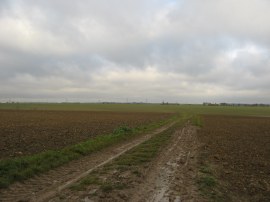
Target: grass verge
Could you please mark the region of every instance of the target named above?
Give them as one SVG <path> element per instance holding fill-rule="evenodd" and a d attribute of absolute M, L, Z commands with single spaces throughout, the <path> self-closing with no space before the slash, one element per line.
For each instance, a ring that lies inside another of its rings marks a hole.
<path fill-rule="evenodd" d="M 150 131 L 167 124 L 171 122 L 177 118 L 174 116 L 169 119 L 148 125 L 135 128 L 129 128 L 125 126 L 116 129 L 113 133 L 99 136 L 95 138 L 57 151 L 53 150 L 30 156 L 26 156 L 18 158 L 4 160 L 0 161 L 0 188 L 6 188 L 11 184 L 16 181 L 21 181 L 29 178 L 33 176 L 47 171 L 53 168 L 55 168 L 68 162 L 72 160 L 77 159 L 82 156 L 95 152 L 119 142 L 124 141 L 131 138 Z"/>
<path fill-rule="evenodd" d="M 191 119 L 192 124 L 195 126 L 202 127 L 203 125 L 202 119 L 201 116 L 197 115 L 194 115 Z"/>
<path fill-rule="evenodd" d="M 201 165 L 198 175 L 197 182 L 201 195 L 207 199 L 208 201 L 223 202 L 227 201 L 227 200 L 223 194 L 219 191 L 220 187 L 219 183 L 214 174 L 213 170 L 209 165 L 205 164 Z"/>
<path fill-rule="evenodd" d="M 214 176 L 213 175 L 212 171 L 209 166 L 201 166 L 198 180 L 199 187 L 201 191 L 204 195 L 208 195 L 208 194 L 213 192 L 213 188 L 216 186 L 217 182 Z"/>

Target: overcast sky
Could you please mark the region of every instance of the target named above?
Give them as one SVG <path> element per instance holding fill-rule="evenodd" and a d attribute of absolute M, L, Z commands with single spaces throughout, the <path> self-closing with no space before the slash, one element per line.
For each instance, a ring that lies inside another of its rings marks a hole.
<path fill-rule="evenodd" d="M 83 1 L 65 0 L 0 0 L 0 101 L 80 101 L 84 102 L 109 101 L 137 101 L 160 102 L 164 101 L 184 103 L 219 102 L 270 103 L 270 0 L 112 0 L 87 0 Z"/>

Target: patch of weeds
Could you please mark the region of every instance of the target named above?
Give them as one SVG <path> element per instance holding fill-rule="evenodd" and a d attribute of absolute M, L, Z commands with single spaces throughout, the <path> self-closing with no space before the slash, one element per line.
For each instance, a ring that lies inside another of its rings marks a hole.
<path fill-rule="evenodd" d="M 0 188 L 3 188 L 8 187 L 9 183 L 9 181 L 5 178 L 0 178 Z"/>
<path fill-rule="evenodd" d="M 109 182 L 107 182 L 103 183 L 100 187 L 100 189 L 104 192 L 110 192 L 114 189 L 113 184 Z"/>
<path fill-rule="evenodd" d="M 119 183 L 121 182 L 117 183 L 114 185 L 115 189 L 122 190 L 127 188 L 128 186 L 124 183 Z"/>
<path fill-rule="evenodd" d="M 210 166 L 206 165 L 202 165 L 199 170 L 198 180 L 197 181 L 199 189 L 202 195 L 202 196 L 206 197 L 209 201 L 218 201 L 223 202 L 221 201 L 226 201 L 225 197 L 218 191 L 219 187 L 218 181 L 217 180 L 214 175 Z"/>
<path fill-rule="evenodd" d="M 212 188 L 216 186 L 216 181 L 214 177 L 212 176 L 207 175 L 200 177 L 199 182 L 201 189 L 207 189 Z"/>
<path fill-rule="evenodd" d="M 141 172 L 137 170 L 133 170 L 132 173 L 138 177 L 141 177 L 142 175 L 142 173 Z"/>
<path fill-rule="evenodd" d="M 212 173 L 211 168 L 209 166 L 203 165 L 205 166 L 201 166 L 200 171 L 201 173 L 210 174 L 211 176 Z"/>
<path fill-rule="evenodd" d="M 107 192 L 107 193 L 117 189 L 118 190 L 122 190 L 128 187 L 127 186 L 127 185 L 123 183 L 117 182 L 118 183 L 108 182 L 104 182 L 100 187 L 100 188 L 102 191 L 103 192 Z"/>
<path fill-rule="evenodd" d="M 203 124 L 201 116 L 197 115 L 196 115 L 192 117 L 191 120 L 192 124 L 196 126 L 201 127 L 203 126 Z"/>
<path fill-rule="evenodd" d="M 93 175 L 89 176 L 88 176 L 82 180 L 78 183 L 71 186 L 70 189 L 74 190 L 79 191 L 85 190 L 86 186 L 91 185 L 101 185 L 102 183 L 101 179 L 96 176 L 91 176 Z"/>
<path fill-rule="evenodd" d="M 113 134 L 117 135 L 118 134 L 129 133 L 133 131 L 133 129 L 125 125 L 119 127 L 113 131 Z M 143 128 L 145 128 L 144 126 Z"/>
<path fill-rule="evenodd" d="M 112 165 L 118 170 L 116 171 L 123 172 L 129 170 L 129 166 L 127 165 Z"/>
<path fill-rule="evenodd" d="M 111 171 L 117 168 L 113 168 L 115 167 L 110 165 L 110 166 L 105 165 L 103 168 L 104 169 L 98 170 L 98 173 L 102 175 L 106 174 Z"/>
<path fill-rule="evenodd" d="M 99 185 L 102 183 L 100 179 L 98 177 L 94 176 L 90 176 L 81 181 L 82 184 L 86 185 L 90 185 L 94 184 Z"/>

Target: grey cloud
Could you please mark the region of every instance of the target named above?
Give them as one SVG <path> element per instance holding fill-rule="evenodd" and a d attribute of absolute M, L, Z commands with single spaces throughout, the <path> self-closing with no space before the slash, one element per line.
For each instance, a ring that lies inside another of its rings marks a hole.
<path fill-rule="evenodd" d="M 270 37 L 270 12 L 270 2 L 263 0 L 222 0 L 218 1 L 212 0 L 201 1 L 197 0 L 153 0 L 147 1 L 117 0 L 113 2 L 105 0 L 97 1 L 67 1 L 16 0 L 14 1 L 0 1 L 0 26 L 6 28 L 0 31 L 0 93 L 1 97 L 27 98 L 31 99 L 46 98 L 61 99 L 65 97 L 72 97 L 77 100 L 114 99 L 122 99 L 128 97 L 138 100 L 152 97 L 155 102 L 165 99 L 164 94 L 170 101 L 199 102 L 208 98 L 221 101 L 239 100 L 243 102 L 254 102 L 253 96 L 261 97 L 260 102 L 270 102 L 270 97 L 265 96 L 270 86 Z"/>

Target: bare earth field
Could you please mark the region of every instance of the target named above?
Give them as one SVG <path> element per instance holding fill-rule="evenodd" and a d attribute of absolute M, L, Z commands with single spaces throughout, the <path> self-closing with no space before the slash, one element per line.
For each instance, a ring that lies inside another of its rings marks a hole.
<path fill-rule="evenodd" d="M 31 110 L 27 111 L 13 110 L 0 110 L 0 159 L 33 154 L 52 149 L 60 149 L 66 146 L 72 145 L 100 135 L 112 132 L 115 129 L 124 125 L 131 127 L 135 127 L 143 124 L 143 125 L 167 118 L 172 114 L 158 113 L 143 113 L 111 112 L 70 111 L 45 111 Z"/>
<path fill-rule="evenodd" d="M 27 180 L 11 184 L 8 188 L 0 190 L 0 201 L 48 201 L 52 202 L 69 201 L 172 201 L 176 202 L 207 201 L 270 201 L 270 118 L 265 117 L 210 115 L 203 115 L 200 123 L 193 123 L 202 126 L 201 128 L 194 126 L 191 122 L 184 119 L 169 123 L 154 131 L 117 143 L 97 152 L 87 155 L 44 173 L 35 176 Z M 0 115 L 0 133 L 1 137 L 0 148 L 0 159 L 20 155 L 37 153 L 49 149 L 59 149 L 88 139 L 104 133 L 109 133 L 120 126 L 125 125 L 133 127 L 168 118 L 172 114 L 156 113 L 93 112 L 55 111 L 13 111 L 1 110 Z"/>
<path fill-rule="evenodd" d="M 208 189 L 206 195 L 214 200 L 227 201 L 270 201 L 270 118 L 252 117 L 220 116 L 203 116 L 203 127 L 200 132 L 199 139 L 204 145 L 201 152 L 201 164 L 204 169 L 204 172 L 214 176 L 216 178 L 217 184 L 213 183 L 207 185 L 213 185 L 211 189 Z"/>

